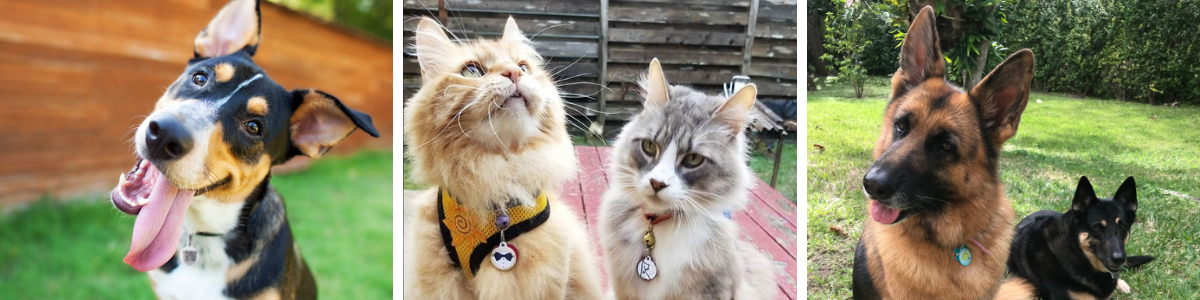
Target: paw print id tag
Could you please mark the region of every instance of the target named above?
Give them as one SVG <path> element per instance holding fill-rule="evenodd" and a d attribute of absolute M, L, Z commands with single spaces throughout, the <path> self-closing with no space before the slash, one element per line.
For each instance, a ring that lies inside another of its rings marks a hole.
<path fill-rule="evenodd" d="M 494 248 L 490 256 L 490 259 L 493 265 L 498 269 L 502 271 L 506 271 L 512 269 L 518 261 L 518 252 L 515 246 L 510 245 L 505 242 L 501 242 L 498 246 Z"/>

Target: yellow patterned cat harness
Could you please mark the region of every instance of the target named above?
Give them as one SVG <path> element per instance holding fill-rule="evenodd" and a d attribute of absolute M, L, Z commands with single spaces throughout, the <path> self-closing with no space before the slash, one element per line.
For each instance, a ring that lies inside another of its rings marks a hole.
<path fill-rule="evenodd" d="M 497 269 L 504 271 L 511 269 L 517 263 L 518 253 L 516 247 L 506 242 L 545 223 L 551 213 L 547 196 L 544 192 L 538 192 L 534 206 L 519 205 L 512 201 L 502 209 L 498 208 L 493 212 L 483 215 L 473 213 L 454 198 L 447 190 L 439 188 L 438 195 L 438 215 L 440 219 L 441 238 L 453 264 L 460 267 L 467 278 L 473 278 L 484 260 L 490 260 Z"/>

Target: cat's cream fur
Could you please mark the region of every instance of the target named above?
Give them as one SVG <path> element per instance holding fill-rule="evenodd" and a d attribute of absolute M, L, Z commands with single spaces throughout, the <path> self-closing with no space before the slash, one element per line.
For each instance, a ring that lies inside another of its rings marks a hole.
<path fill-rule="evenodd" d="M 566 131 L 563 104 L 551 76 L 542 68 L 542 59 L 510 17 L 500 40 L 477 40 L 471 43 L 453 43 L 436 21 L 424 17 L 417 28 L 415 49 L 423 74 L 423 86 L 409 101 L 405 113 L 406 151 L 415 164 L 416 175 L 424 183 L 449 190 L 465 206 L 479 214 L 486 214 L 513 195 L 524 205 L 533 205 L 535 191 L 547 192 L 552 213 L 544 225 L 508 241 L 519 248 L 519 261 L 513 269 L 501 272 L 485 260 L 474 278 L 469 278 L 451 263 L 441 238 L 436 203 L 436 188 L 431 188 L 413 199 L 404 199 L 413 212 L 413 220 L 405 220 L 405 299 L 598 299 L 602 297 L 599 273 L 584 225 L 571 207 L 558 200 L 557 191 L 565 181 L 576 174 L 577 162 L 570 139 Z M 487 71 L 482 77 L 468 78 L 459 72 L 472 61 Z M 515 90 L 524 96 L 525 102 L 509 99 Z M 505 72 L 518 72 L 522 75 L 515 83 Z M 527 64 L 527 71 L 520 71 L 521 64 Z"/>
<path fill-rule="evenodd" d="M 600 231 L 612 292 L 616 299 L 773 299 L 779 291 L 774 279 L 772 262 L 752 244 L 740 239 L 738 225 L 721 214 L 726 210 L 739 208 L 745 204 L 752 175 L 746 165 L 746 144 L 743 132 L 757 91 L 753 84 L 744 88 L 727 100 L 707 96 L 685 87 L 672 87 L 667 84 L 659 64 L 655 58 L 642 85 L 646 99 L 645 110 L 626 125 L 614 145 L 609 174 L 611 184 L 602 201 Z M 658 271 L 657 277 L 649 281 L 643 280 L 636 272 L 635 266 L 646 254 L 642 238 L 649 224 L 643 213 L 662 214 L 673 211 L 674 217 L 654 226 L 656 245 L 652 252 Z M 709 161 L 707 166 L 689 167 L 676 164 L 688 153 L 702 154 Z M 654 140 L 662 148 L 653 158 L 641 157 L 640 140 Z M 651 189 L 649 179 L 665 182 L 667 186 L 660 190 Z"/>

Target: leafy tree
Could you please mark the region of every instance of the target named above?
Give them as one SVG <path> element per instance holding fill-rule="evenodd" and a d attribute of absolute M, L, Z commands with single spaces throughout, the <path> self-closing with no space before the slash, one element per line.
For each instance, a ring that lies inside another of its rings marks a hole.
<path fill-rule="evenodd" d="M 883 8 L 883 4 L 871 3 L 860 1 L 847 1 L 845 8 L 837 12 L 827 12 L 825 19 L 826 28 L 825 32 L 826 48 L 840 55 L 836 57 L 831 53 L 826 53 L 820 58 L 838 66 L 838 81 L 849 83 L 853 89 L 856 98 L 863 98 L 864 84 L 867 78 L 867 70 L 863 66 L 863 53 L 872 43 L 871 38 L 880 34 L 875 26 L 870 26 L 873 21 L 880 22 L 879 17 Z"/>
<path fill-rule="evenodd" d="M 946 58 L 950 80 L 962 82 L 963 86 L 970 88 L 980 80 L 989 64 L 990 58 L 998 56 L 1002 59 L 1002 53 L 994 53 L 993 50 L 1001 50 L 1005 48 L 992 41 L 1001 36 L 1002 23 L 1007 23 L 1005 11 L 1011 0 L 886 0 L 889 8 L 898 18 L 893 21 L 893 25 L 899 27 L 901 32 L 895 36 L 898 41 L 902 40 L 911 20 L 925 6 L 933 7 L 938 17 L 938 34 L 943 52 Z"/>
<path fill-rule="evenodd" d="M 392 14 L 392 0 L 269 0 L 268 1 L 310 14 L 326 21 L 337 23 L 360 30 L 370 35 L 391 42 L 392 38 L 393 23 Z"/>

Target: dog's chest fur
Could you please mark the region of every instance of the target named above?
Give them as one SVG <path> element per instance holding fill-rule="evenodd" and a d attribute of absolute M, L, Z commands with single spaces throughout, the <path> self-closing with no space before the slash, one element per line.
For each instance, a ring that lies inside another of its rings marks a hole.
<path fill-rule="evenodd" d="M 179 264 L 169 273 L 157 268 L 148 273 L 154 285 L 155 294 L 161 299 L 232 299 L 222 294 L 227 284 L 227 273 L 230 267 L 234 265 L 234 259 L 226 254 L 226 243 L 223 237 L 192 236 L 192 247 L 199 251 L 199 259 L 195 265 L 188 265 L 174 259 Z M 189 236 L 199 232 L 224 233 L 234 230 L 238 223 L 239 214 L 246 202 L 240 202 L 231 204 L 221 203 L 198 195 L 193 201 L 188 211 L 184 226 L 184 233 L 179 243 L 179 249 L 186 247 Z"/>

